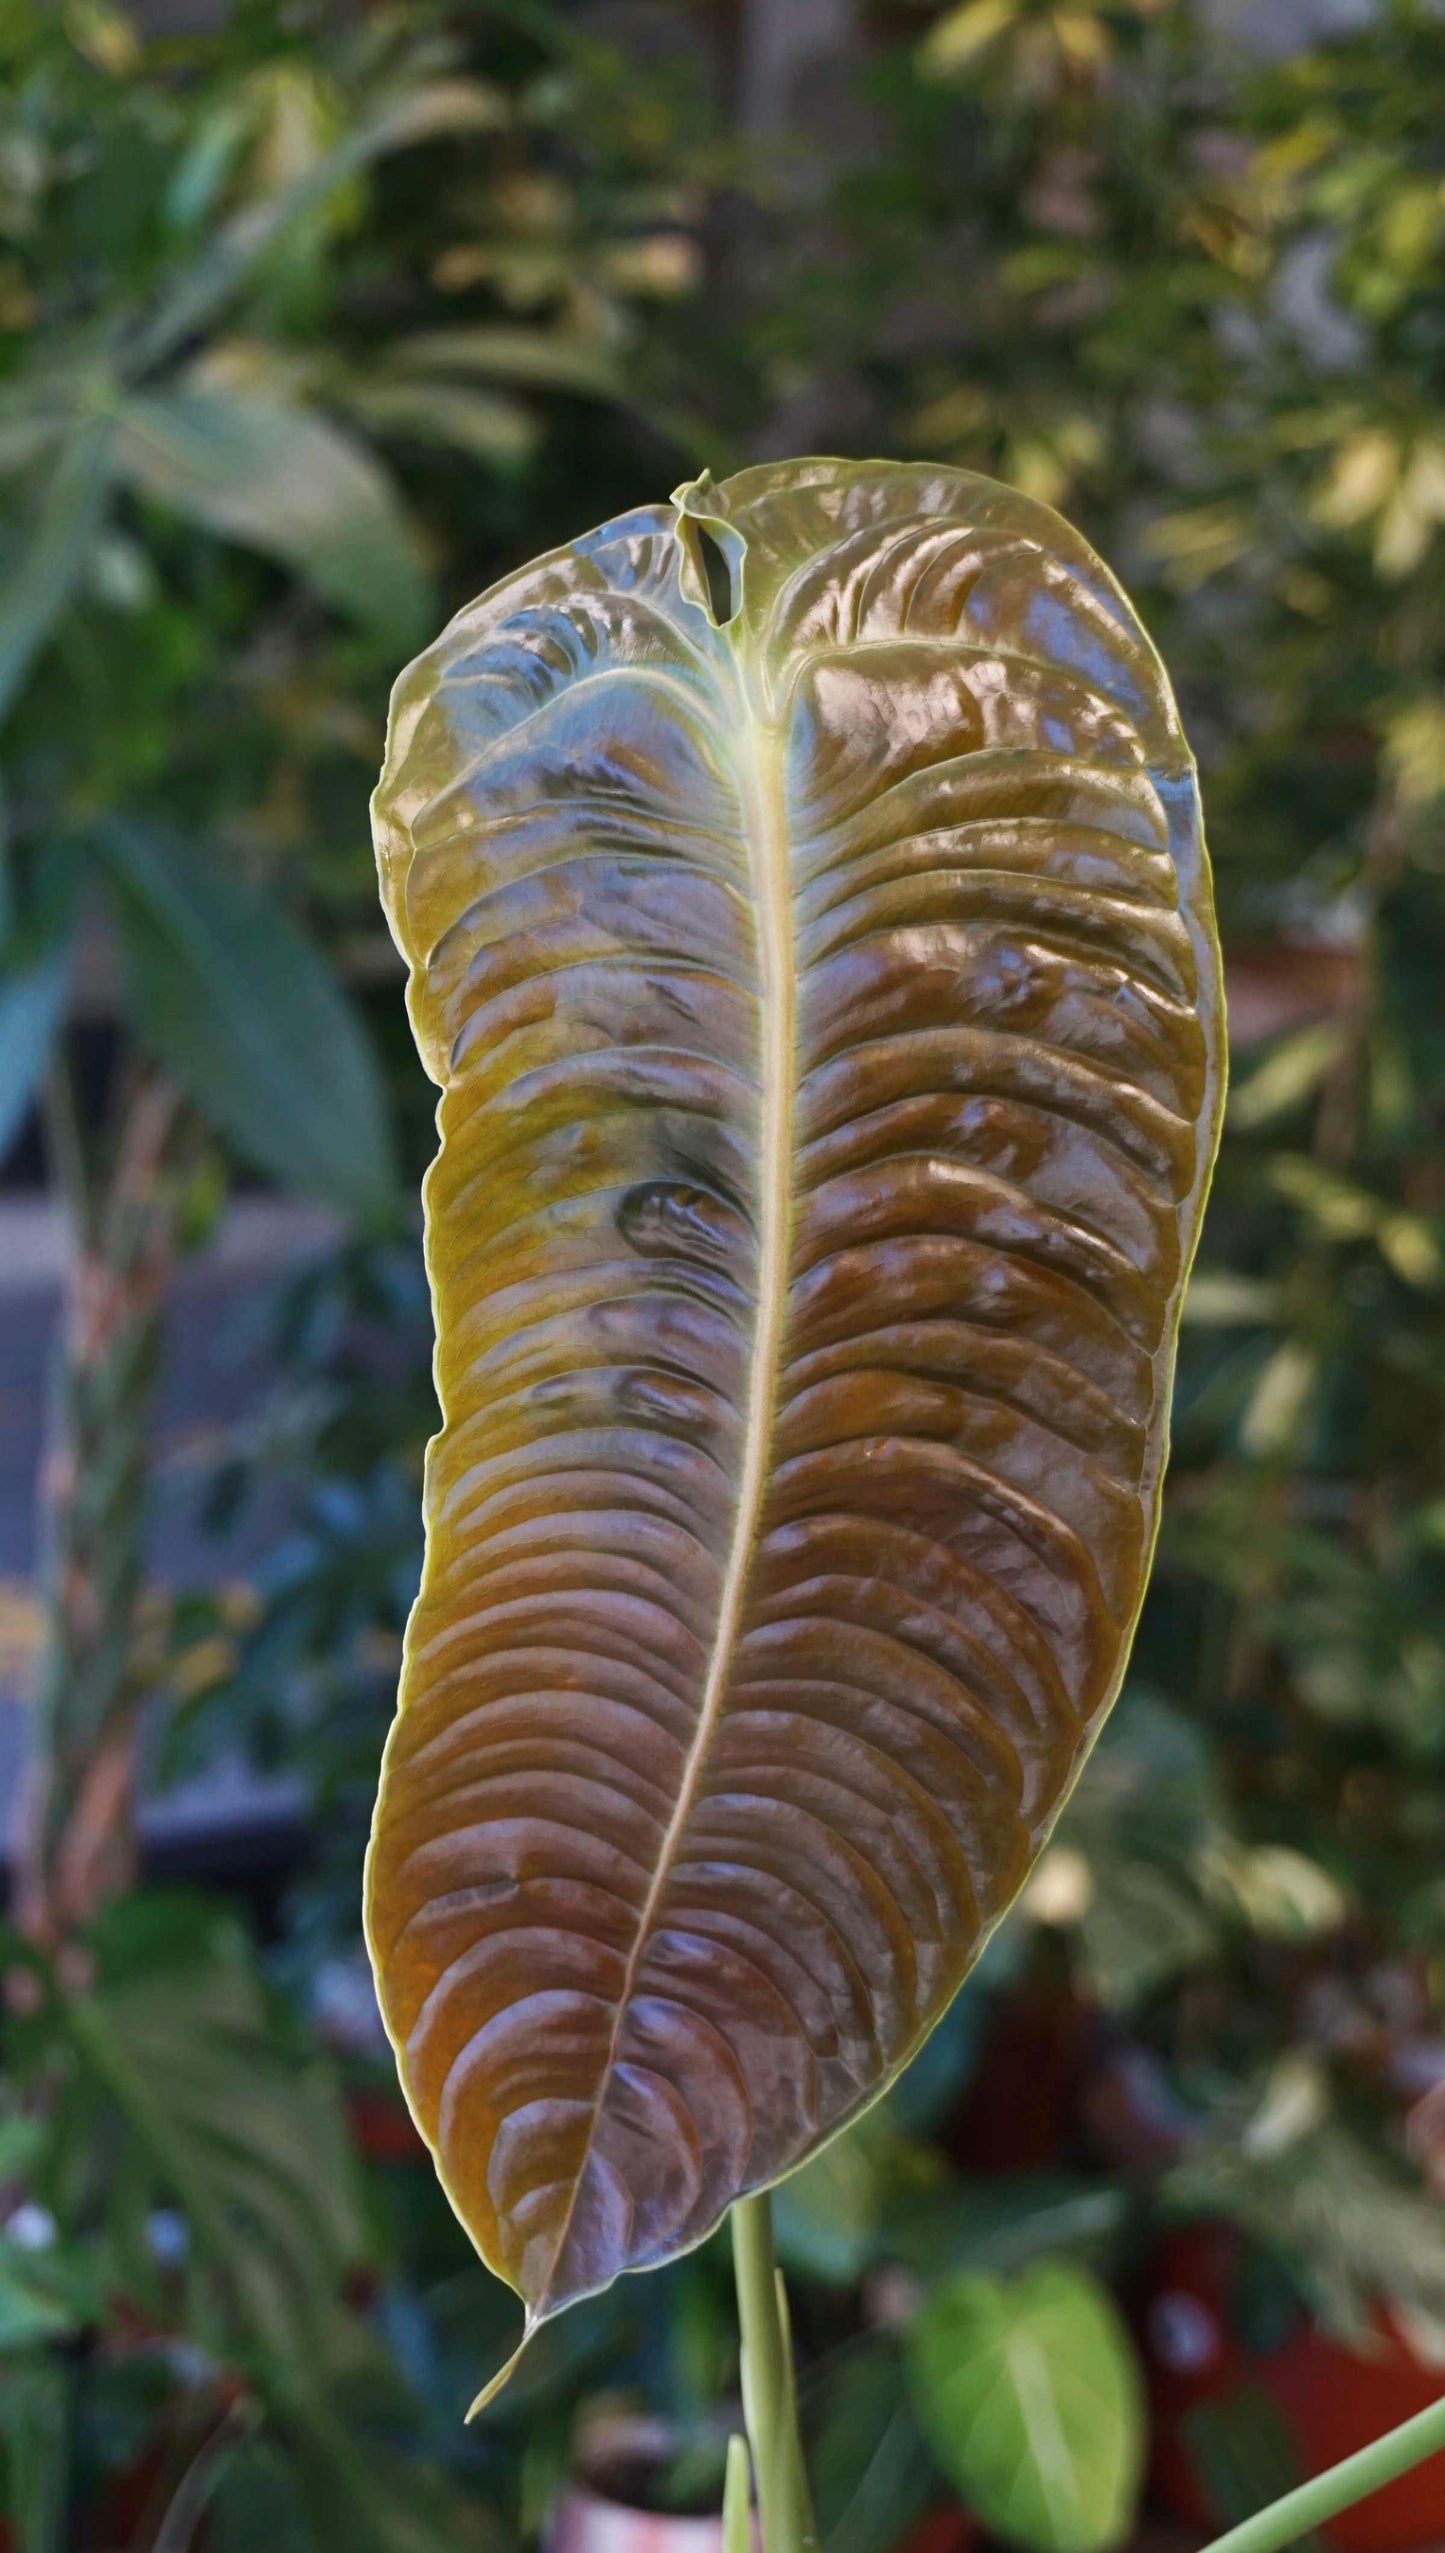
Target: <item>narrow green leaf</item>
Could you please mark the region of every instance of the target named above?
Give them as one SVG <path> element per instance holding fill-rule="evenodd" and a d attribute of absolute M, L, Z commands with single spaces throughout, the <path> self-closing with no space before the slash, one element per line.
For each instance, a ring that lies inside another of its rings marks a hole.
<path fill-rule="evenodd" d="M 97 419 L 84 422 L 65 443 L 44 488 L 29 536 L 8 562 L 0 597 L 0 718 L 7 712 L 76 586 L 104 510 L 112 473 L 113 437 L 109 421 Z"/>
<path fill-rule="evenodd" d="M 517 385 L 603 397 L 621 396 L 624 388 L 622 368 L 614 352 L 598 344 L 539 329 L 499 326 L 424 331 L 394 343 L 388 350 L 388 369 L 412 374 L 469 374 Z"/>
<path fill-rule="evenodd" d="M 31 966 L 10 972 L 0 979 L 0 1162 L 3 1162 L 20 1131 L 45 1067 L 63 1011 L 68 971 L 68 951 L 58 949 Z"/>
<path fill-rule="evenodd" d="M 55 2340 L 73 2331 L 81 2320 L 71 2288 L 75 2282 L 45 2274 L 52 2266 L 45 2254 L 33 2255 L 8 2239 L 0 2238 L 0 2353 L 10 2353 Z M 90 2299 L 93 2310 L 99 2299 Z"/>
<path fill-rule="evenodd" d="M 534 420 L 517 400 L 443 380 L 380 381 L 357 384 L 349 399 L 354 412 L 373 430 L 458 449 L 485 463 L 512 467 L 529 455 L 538 437 Z"/>
<path fill-rule="evenodd" d="M 396 1191 L 389 1118 L 379 1074 L 363 1029 L 314 946 L 276 906 L 228 867 L 215 849 L 134 826 L 116 826 L 102 844 L 112 880 L 140 1035 L 244 1157 L 280 1181 L 326 1201 L 364 1226 L 380 1224 L 394 1211 Z"/>
<path fill-rule="evenodd" d="M 130 349 L 128 377 L 137 381 L 214 320 L 279 236 L 370 163 L 394 151 L 445 135 L 494 130 L 508 122 L 509 109 L 499 92 L 481 81 L 442 78 L 404 89 L 280 193 L 237 214 L 204 253 L 180 274 Z"/>
<path fill-rule="evenodd" d="M 227 98 L 221 106 L 199 120 L 193 137 L 177 165 L 166 192 L 165 211 L 168 225 L 178 233 L 195 232 L 209 213 L 241 147 L 254 127 L 258 105 L 254 93 Z"/>
<path fill-rule="evenodd" d="M 1100 2249 L 1117 2236 L 1126 2211 L 1124 2193 L 1109 2184 L 1054 2172 L 1004 2172 L 935 2193 L 911 2196 L 889 2211 L 881 2235 L 889 2256 L 921 2277 L 935 2279 L 953 2272 L 1004 2275 L 1018 2271 L 1047 2252 Z"/>
<path fill-rule="evenodd" d="M 1246 1079 L 1236 1082 L 1228 1097 L 1228 1120 L 1231 1127 L 1250 1132 L 1295 1109 L 1319 1087 L 1341 1050 L 1345 1033 L 1340 1020 L 1315 1021 L 1277 1045 L 1266 1059 Z"/>
<path fill-rule="evenodd" d="M 270 2553 L 318 2553 L 317 2539 L 305 2519 L 298 2484 L 287 2458 L 272 2440 L 248 2441 L 228 2453 L 209 2506 L 209 2538 L 216 2553 L 252 2553 L 263 2544 Z"/>
<path fill-rule="evenodd" d="M 7 475 L 25 469 L 41 459 L 64 436 L 71 419 L 63 412 L 57 414 L 53 406 L 13 397 L 0 400 L 0 474 Z"/>
<path fill-rule="evenodd" d="M 870 2118 L 834 2140 L 777 2189 L 774 2210 L 778 2249 L 788 2268 L 839 2286 L 856 2280 L 874 2253 L 879 2228 L 880 2208 L 876 2125 Z"/>
<path fill-rule="evenodd" d="M 1076 2264 L 1048 2261 L 1008 2283 L 980 2276 L 956 2277 L 931 2295 L 913 2331 L 910 2365 L 913 2400 L 925 2436 L 939 2464 L 989 2531 L 1036 2553 L 1095 2553 L 1122 2540 L 1133 2520 L 1142 2461 L 1143 2427 L 1140 2380 L 1129 2336 L 1107 2292 L 1093 2275 Z"/>
<path fill-rule="evenodd" d="M 919 66 L 927 76 L 943 77 L 966 69 L 1014 22 L 1019 13 L 1017 0 L 963 0 L 963 4 L 947 11 L 929 31 L 918 51 Z"/>
<path fill-rule="evenodd" d="M 9 2366 L 0 2389 L 0 2440 L 4 2447 L 7 2484 L 5 2516 L 13 2533 L 14 2553 L 64 2553 L 75 2382 L 73 2371 L 57 2359 L 38 2357 Z"/>
<path fill-rule="evenodd" d="M 211 531 L 280 560 L 301 576 L 325 600 L 400 641 L 420 626 L 429 608 L 429 587 L 413 534 L 393 487 L 372 455 L 328 419 L 274 400 L 197 387 L 133 396 L 121 408 L 117 463 L 128 484 Z"/>
<path fill-rule="evenodd" d="M 1234 2526 L 1299 2485 L 1301 2474 L 1298 2446 L 1281 2409 L 1262 2389 L 1245 2381 L 1220 2397 L 1198 2402 L 1184 2414 L 1180 2424 L 1192 2460 L 1202 2482 L 1212 2516 Z M 1306 2553 L 1319 2553 L 1319 2538 L 1315 2538 Z"/>
<path fill-rule="evenodd" d="M 908 2399 L 899 2349 L 892 2340 L 879 2337 L 842 2352 L 808 2391 L 806 2448 L 821 2538 L 829 2553 L 895 2553 L 938 2494 L 937 2478 L 923 2449 Z"/>

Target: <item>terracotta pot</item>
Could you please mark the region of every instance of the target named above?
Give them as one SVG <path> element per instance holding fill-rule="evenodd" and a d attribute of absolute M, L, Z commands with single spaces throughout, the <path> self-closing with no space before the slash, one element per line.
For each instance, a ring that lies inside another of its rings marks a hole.
<path fill-rule="evenodd" d="M 558 2502 L 547 2537 L 549 2553 L 721 2553 L 723 2539 L 721 2516 L 683 2516 L 638 2510 L 607 2499 L 575 2481 Z"/>
<path fill-rule="evenodd" d="M 682 2515 L 638 2509 L 621 2496 L 627 2477 L 660 2465 L 684 2442 L 669 2424 L 656 2420 L 610 2417 L 586 2430 L 577 2452 L 576 2477 L 557 2502 L 547 2533 L 547 2553 L 722 2553 L 721 2514 Z M 977 2522 L 959 2503 L 949 2503 L 930 2510 L 901 2544 L 898 2553 L 971 2553 L 978 2536 Z M 761 2553 L 761 2539 L 755 2515 L 753 2529 L 754 2553 Z"/>
<path fill-rule="evenodd" d="M 1152 2480 L 1157 2497 L 1174 2515 L 1213 2529 L 1224 2517 L 1211 2506 L 1189 2442 L 1186 2416 L 1200 2405 L 1223 2401 L 1243 2387 L 1253 2387 L 1275 2406 L 1295 2446 L 1301 2480 L 1311 2477 L 1376 2439 L 1445 2394 L 1445 2370 L 1424 2365 L 1383 2311 L 1377 2316 L 1376 2347 L 1369 2356 L 1346 2348 L 1303 2318 L 1277 2346 L 1252 2351 L 1232 2328 L 1231 2300 L 1245 2253 L 1240 2236 L 1228 2225 L 1212 2223 L 1179 2230 L 1161 2246 L 1143 2307 L 1141 2334 L 1154 2414 Z M 1442 2451 L 1319 2530 L 1338 2553 L 1403 2553 L 1445 2539 L 1445 2456 Z"/>
<path fill-rule="evenodd" d="M 610 2416 L 587 2427 L 578 2444 L 574 2477 L 555 2505 L 547 2531 L 547 2553 L 722 2553 L 722 2513 L 684 2514 L 651 2510 L 630 2504 L 626 2493 L 637 2489 L 639 2478 L 660 2468 L 687 2441 L 665 2420 Z M 762 2553 L 756 2518 L 753 2530 L 755 2553 Z"/>

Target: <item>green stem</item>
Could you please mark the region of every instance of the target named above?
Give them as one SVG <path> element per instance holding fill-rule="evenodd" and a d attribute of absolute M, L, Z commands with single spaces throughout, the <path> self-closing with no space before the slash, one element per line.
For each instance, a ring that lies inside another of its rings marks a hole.
<path fill-rule="evenodd" d="M 735 2202 L 731 2218 L 740 2326 L 743 2407 L 756 2482 L 764 2553 L 817 2553 L 817 2542 L 802 2451 L 786 2295 L 774 2252 L 770 2199 L 766 2193 Z"/>
<path fill-rule="evenodd" d="M 1379 2439 L 1295 2489 L 1214 2540 L 1204 2553 L 1271 2553 L 1315 2528 L 1445 2447 L 1445 2401 L 1445 2396 Z"/>
<path fill-rule="evenodd" d="M 753 2553 L 753 2533 L 751 2499 L 751 2466 L 748 2446 L 744 2436 L 734 2434 L 728 2439 L 722 2517 L 723 2553 Z"/>

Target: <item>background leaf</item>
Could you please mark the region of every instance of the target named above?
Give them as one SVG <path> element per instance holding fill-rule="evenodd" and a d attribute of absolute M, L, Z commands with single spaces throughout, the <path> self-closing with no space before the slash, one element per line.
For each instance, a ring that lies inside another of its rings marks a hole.
<path fill-rule="evenodd" d="M 108 829 L 104 845 L 142 1037 L 213 1123 L 252 1164 L 366 1225 L 380 1224 L 395 1212 L 397 1199 L 389 1117 L 366 1034 L 320 956 L 285 914 L 228 866 L 225 853 L 151 828 L 126 825 Z"/>
<path fill-rule="evenodd" d="M 879 2130 L 875 2113 L 833 2141 L 779 2187 L 774 2198 L 774 2221 L 779 2253 L 785 2265 L 826 2283 L 845 2286 L 855 2280 L 873 2254 L 879 2229 L 880 2207 L 875 2149 Z"/>
<path fill-rule="evenodd" d="M 0 2440 L 4 2446 L 7 2513 L 14 2531 L 16 2553 L 67 2553 L 74 2383 L 70 2370 L 54 2357 L 41 2357 L 6 2368 L 0 2387 Z"/>
<path fill-rule="evenodd" d="M 536 426 L 525 408 L 517 401 L 442 379 L 418 381 L 385 378 L 353 386 L 347 396 L 357 415 L 375 431 L 427 443 L 447 445 L 491 466 L 516 467 L 536 446 Z"/>
<path fill-rule="evenodd" d="M 68 950 L 56 951 L 36 964 L 0 975 L 0 1164 L 19 1134 L 41 1080 L 64 1009 L 69 967 Z"/>
<path fill-rule="evenodd" d="M 387 476 L 370 453 L 329 420 L 273 400 L 196 386 L 134 395 L 121 407 L 115 465 L 131 486 L 210 530 L 271 556 L 295 570 L 325 600 L 405 645 L 427 619 L 430 590 L 413 533 Z"/>
<path fill-rule="evenodd" d="M 69 2025 L 82 2052 L 126 2121 L 155 2180 L 156 2202 L 179 2204 L 186 2221 L 192 2267 L 217 2282 L 211 2309 L 218 2331 L 255 2366 L 273 2360 L 320 2364 L 346 2271 L 360 2251 L 361 2232 L 353 2163 L 336 2087 L 325 2061 L 287 2047 L 238 1927 L 202 1903 L 141 1899 L 115 1913 L 100 1943 L 101 1975 L 88 2000 L 70 2007 Z"/>
<path fill-rule="evenodd" d="M 939 2489 L 909 2401 L 901 2352 L 892 2340 L 878 2338 L 843 2351 L 836 2364 L 808 2394 L 805 2447 L 820 2536 L 829 2553 L 887 2553 L 905 2541 Z"/>
<path fill-rule="evenodd" d="M 902 2202 L 887 2216 L 886 2239 L 889 2256 L 926 2280 L 957 2270 L 1010 2273 L 1048 2251 L 1106 2251 L 1126 2219 L 1126 2199 L 1116 2186 L 1049 2171 L 994 2173 Z"/>
<path fill-rule="evenodd" d="M 396 340 L 387 348 L 386 369 L 424 378 L 472 375 L 521 387 L 558 390 L 598 398 L 617 398 L 626 392 L 626 368 L 616 352 L 608 346 L 555 332 L 493 325 L 430 330 Z"/>
<path fill-rule="evenodd" d="M 989 2531 L 1038 2553 L 1095 2553 L 1122 2540 L 1132 2522 L 1141 2473 L 1144 2434 L 1142 2391 L 1129 2336 L 1105 2288 L 1084 2268 L 1050 2260 L 1007 2283 L 975 2275 L 953 2279 L 929 2296 L 912 2334 L 910 2355 L 913 2399 L 923 2431 L 938 2462 Z"/>
<path fill-rule="evenodd" d="M 33 515 L 14 535 L 3 561 L 3 580 L 0 584 L 0 718 L 7 712 L 77 585 L 108 500 L 115 461 L 113 429 L 107 419 L 79 426 L 64 445 L 40 491 Z"/>
<path fill-rule="evenodd" d="M 149 324 L 140 332 L 129 352 L 133 378 L 164 361 L 217 318 L 277 240 L 371 163 L 391 153 L 441 136 L 497 130 L 509 120 L 503 96 L 487 82 L 456 76 L 411 84 L 364 118 L 339 142 L 272 198 L 245 206 L 224 225 L 215 241 L 171 282 Z"/>

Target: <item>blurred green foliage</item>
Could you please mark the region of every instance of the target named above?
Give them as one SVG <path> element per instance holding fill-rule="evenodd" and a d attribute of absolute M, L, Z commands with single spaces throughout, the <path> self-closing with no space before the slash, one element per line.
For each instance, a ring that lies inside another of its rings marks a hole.
<path fill-rule="evenodd" d="M 0 37 L 0 665 L 7 720 L 0 1127 L 12 1134 L 48 1074 L 51 1161 L 122 1318 L 102 1345 L 71 1328 L 65 1420 L 94 1494 L 55 1518 L 42 1729 L 60 1777 L 17 1985 L 0 2145 L 0 2460 L 22 2553 L 182 2542 L 204 2512 L 217 2546 L 371 2546 L 507 2542 L 536 2531 L 586 2404 L 631 2402 L 704 2425 L 736 2379 L 727 2264 L 710 2249 L 551 2328 L 483 2427 L 457 2425 L 515 2322 L 401 2135 L 358 1964 L 358 1857 L 418 1554 L 417 1478 L 430 1416 L 427 1308 L 406 1197 L 431 1140 L 374 911 L 365 820 L 389 677 L 418 631 L 524 556 L 708 464 L 805 449 L 931 454 L 1009 478 L 1077 518 L 1136 596 L 1169 664 L 1202 768 L 1233 1002 L 1234 1092 L 1214 1204 L 1186 1318 L 1166 1526 L 1128 1691 L 1019 1913 L 897 2094 L 782 2194 L 818 2503 L 831 2553 L 887 2553 L 952 2479 L 1027 2545 L 1084 2541 L 974 2467 L 945 2335 L 964 2308 L 1024 2329 L 1041 2293 L 1093 2310 L 1095 2272 L 1135 2294 L 1169 2225 L 1218 2216 L 1241 2244 L 1241 2331 L 1302 2316 L 1366 2343 L 1382 2306 L 1432 2364 L 1445 2350 L 1445 911 L 1445 57 L 1427 0 L 1394 0 L 1357 33 L 1273 60 L 1231 52 L 1183 0 L 963 0 L 860 52 L 847 134 L 754 151 L 727 126 L 701 37 L 624 56 L 540 5 L 334 9 L 238 0 L 210 34 L 153 35 L 109 0 L 11 9 Z M 272 1304 L 277 1383 L 200 1485 L 217 1541 L 216 1587 L 162 1607 L 142 1588 L 137 1528 L 162 1274 L 250 1166 L 339 1206 L 350 1235 Z M 310 1785 L 318 1839 L 278 1940 L 126 1880 L 124 1776 L 105 1854 L 76 1858 L 110 1768 L 160 1696 L 170 1772 L 237 1741 Z M 250 1586 L 230 1584 L 225 1529 L 279 1487 L 290 1521 Z M 1132 2447 L 1117 2430 L 1091 2543 L 1126 2523 Z M 81 1069 L 97 962 L 114 1031 L 100 1080 Z"/>

